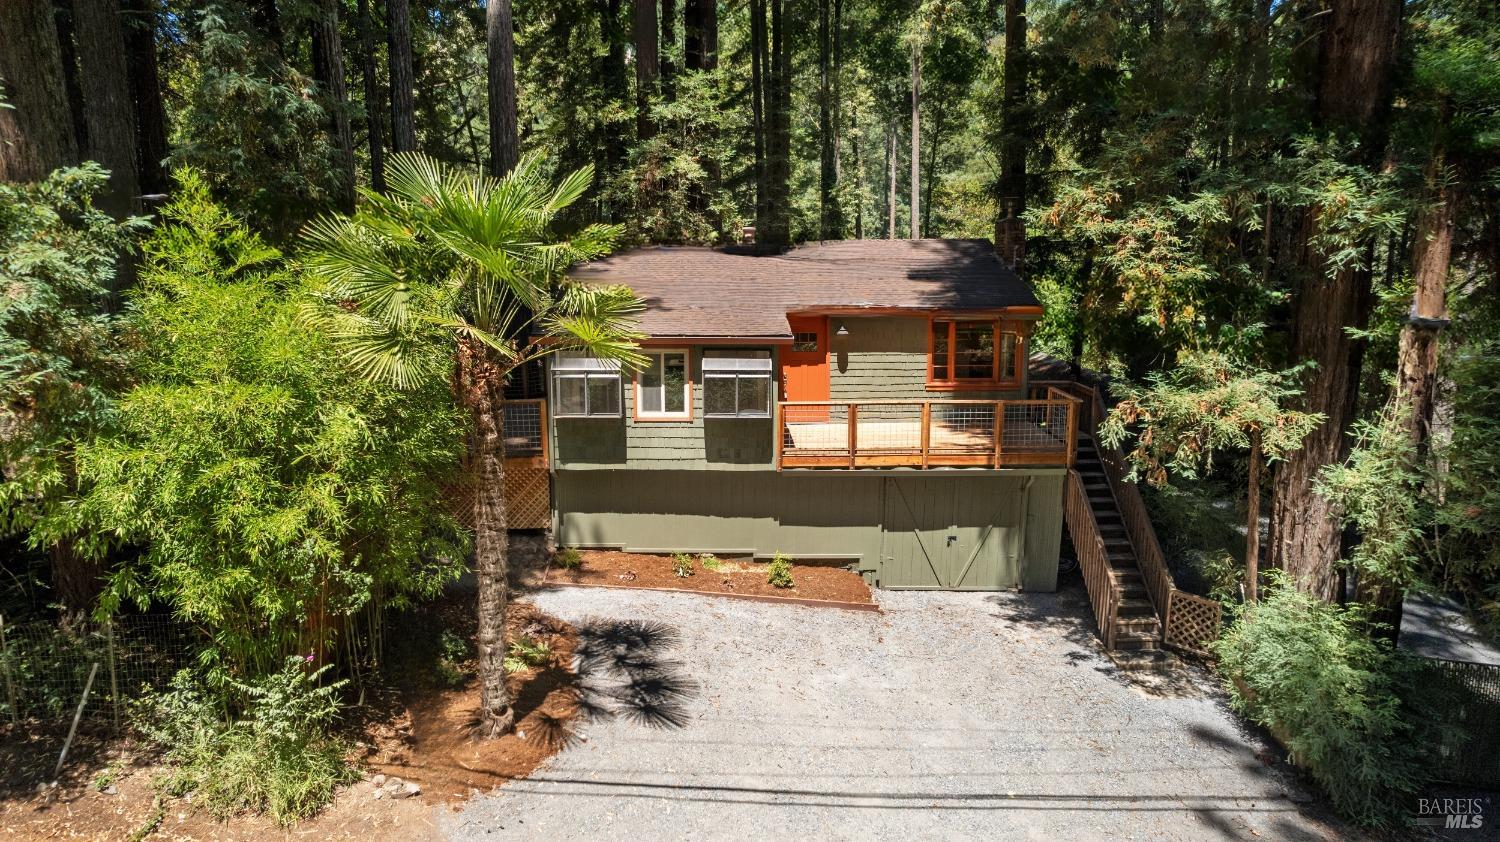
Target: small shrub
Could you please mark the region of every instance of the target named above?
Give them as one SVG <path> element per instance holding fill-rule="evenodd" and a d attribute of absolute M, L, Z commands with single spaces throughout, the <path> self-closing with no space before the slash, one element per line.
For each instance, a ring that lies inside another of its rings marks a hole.
<path fill-rule="evenodd" d="M 244 713 L 238 721 L 224 717 L 225 701 L 208 696 L 199 677 L 186 669 L 178 674 L 167 691 L 143 699 L 132 712 L 137 731 L 164 751 L 169 771 L 155 782 L 161 792 L 179 797 L 194 793 L 196 803 L 219 819 L 243 812 L 267 813 L 284 826 L 308 816 L 329 802 L 338 786 L 357 779 L 358 773 L 343 760 L 348 747 L 327 735 L 340 707 L 336 696 L 344 681 L 318 686 L 327 666 L 308 674 L 303 659 L 294 656 L 281 671 L 247 684 L 230 682 Z"/>
<path fill-rule="evenodd" d="M 701 553 L 699 556 L 699 564 L 706 570 L 713 572 L 718 572 L 724 567 L 724 563 L 720 560 L 712 553 Z"/>
<path fill-rule="evenodd" d="M 794 588 L 794 582 L 791 574 L 792 566 L 790 559 L 781 554 L 777 553 L 768 567 L 768 583 L 777 588 Z"/>
<path fill-rule="evenodd" d="M 440 655 L 433 667 L 438 684 L 449 687 L 460 687 L 466 684 L 473 672 L 464 666 L 473 656 L 473 649 L 469 641 L 450 630 L 444 630 L 439 638 Z"/>
<path fill-rule="evenodd" d="M 1413 707 L 1421 681 L 1418 664 L 1369 636 L 1368 617 L 1360 606 L 1341 608 L 1299 592 L 1272 570 L 1272 585 L 1260 603 L 1243 607 L 1223 638 L 1214 645 L 1236 709 L 1284 738 L 1295 764 L 1305 767 L 1327 791 L 1336 809 L 1347 818 L 1365 825 L 1380 826 L 1401 823 L 1415 794 L 1426 781 L 1424 753 L 1440 720 Z"/>
<path fill-rule="evenodd" d="M 693 557 L 685 553 L 674 553 L 672 556 L 672 569 L 675 575 L 680 578 L 691 577 L 694 573 L 694 561 Z"/>
<path fill-rule="evenodd" d="M 580 552 L 574 548 L 568 547 L 558 549 L 554 555 L 554 562 L 559 568 L 570 571 L 575 571 L 581 569 L 583 565 L 583 559 Z"/>
<path fill-rule="evenodd" d="M 551 657 L 552 651 L 546 643 L 521 634 L 510 643 L 508 654 L 503 663 L 506 673 L 514 674 L 527 672 L 536 667 L 544 665 Z"/>

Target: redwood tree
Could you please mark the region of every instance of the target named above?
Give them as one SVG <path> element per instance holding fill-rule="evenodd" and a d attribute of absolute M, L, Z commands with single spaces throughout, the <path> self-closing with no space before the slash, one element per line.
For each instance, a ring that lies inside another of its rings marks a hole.
<path fill-rule="evenodd" d="M 7 108 L 0 108 L 0 181 L 28 182 L 43 179 L 51 170 L 78 161 L 78 145 L 65 88 L 64 70 L 51 0 L 6 0 L 0 3 L 0 79 Z"/>

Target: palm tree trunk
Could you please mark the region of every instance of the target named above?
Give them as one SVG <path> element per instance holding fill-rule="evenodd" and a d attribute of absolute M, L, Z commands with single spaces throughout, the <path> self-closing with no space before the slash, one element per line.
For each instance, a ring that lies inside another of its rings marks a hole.
<path fill-rule="evenodd" d="M 505 617 L 507 601 L 508 543 L 506 503 L 504 493 L 504 457 L 502 423 L 504 374 L 487 349 L 475 342 L 461 344 L 459 354 L 462 400 L 472 414 L 474 422 L 470 467 L 476 484 L 474 498 L 479 677 L 481 686 L 479 735 L 490 739 L 510 732 L 514 725 L 514 714 L 505 680 Z"/>

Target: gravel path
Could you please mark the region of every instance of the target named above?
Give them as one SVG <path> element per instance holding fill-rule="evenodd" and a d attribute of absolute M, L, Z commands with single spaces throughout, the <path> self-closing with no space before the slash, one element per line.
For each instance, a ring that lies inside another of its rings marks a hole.
<path fill-rule="evenodd" d="M 1264 747 L 1244 732 L 1202 676 L 1151 695 L 1125 681 L 1099 653 L 1090 633 L 1082 595 L 880 592 L 883 615 L 692 596 L 622 590 L 557 589 L 535 595 L 542 609 L 595 631 L 594 656 L 583 667 L 592 700 L 616 713 L 579 725 L 581 739 L 533 774 L 442 816 L 444 832 L 456 839 L 748 839 L 831 838 L 1333 839 L 1337 832 L 1298 809 L 1307 799 L 1283 768 L 1256 759 Z M 677 629 L 681 643 L 661 642 L 657 629 L 618 624 L 644 619 Z"/>

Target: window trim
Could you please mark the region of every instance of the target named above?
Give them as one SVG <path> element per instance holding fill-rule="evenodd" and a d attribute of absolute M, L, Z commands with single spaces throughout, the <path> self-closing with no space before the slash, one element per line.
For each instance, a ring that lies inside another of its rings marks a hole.
<path fill-rule="evenodd" d="M 556 419 L 619 419 L 623 417 L 623 385 L 619 362 L 584 355 L 566 356 L 559 355 L 550 360 L 548 376 L 549 388 L 549 401 L 552 417 Z M 610 413 L 598 413 L 588 412 L 589 381 L 593 378 L 607 378 L 613 380 L 618 399 L 616 411 Z M 558 392 L 557 381 L 564 378 L 584 380 L 585 413 L 561 413 L 561 402 Z M 586 360 L 588 364 L 565 365 L 565 361 Z"/>
<path fill-rule="evenodd" d="M 694 390 L 693 365 L 693 354 L 689 348 L 655 347 L 642 347 L 641 352 L 649 357 L 670 354 L 681 354 L 684 358 L 685 373 L 684 390 L 684 410 L 680 412 L 643 412 L 641 408 L 641 390 L 640 377 L 643 372 L 639 369 L 632 375 L 633 391 L 632 420 L 638 422 L 656 423 L 669 422 L 691 422 L 693 418 Z M 665 406 L 665 385 L 663 385 L 663 397 Z"/>
<path fill-rule="evenodd" d="M 716 357 L 705 356 L 701 371 L 705 396 L 704 418 L 727 420 L 770 420 L 775 413 L 777 379 L 775 375 L 776 361 L 774 352 L 761 348 L 725 348 L 713 350 L 725 353 L 747 353 L 766 356 Z M 711 377 L 735 380 L 736 413 L 709 413 L 707 405 L 707 381 Z M 763 413 L 747 414 L 738 411 L 739 381 L 743 377 L 767 380 L 767 407 Z M 716 358 L 764 361 L 767 365 L 764 369 L 736 370 L 727 370 L 710 374 L 707 360 Z"/>
<path fill-rule="evenodd" d="M 961 315 L 930 316 L 928 326 L 926 385 L 927 390 L 943 391 L 980 390 L 1002 388 L 1018 388 L 1024 383 L 1025 349 L 1028 322 L 988 318 L 966 318 Z M 956 327 L 959 322 L 988 324 L 993 333 L 995 353 L 990 376 L 986 378 L 958 378 L 954 376 L 956 370 Z M 949 377 L 940 380 L 935 377 L 935 361 L 937 334 L 936 324 L 946 322 L 948 327 L 946 337 L 947 342 L 946 365 Z M 1013 369 L 1007 373 L 1000 370 L 1003 354 L 1001 339 L 1006 333 L 1016 336 Z"/>

